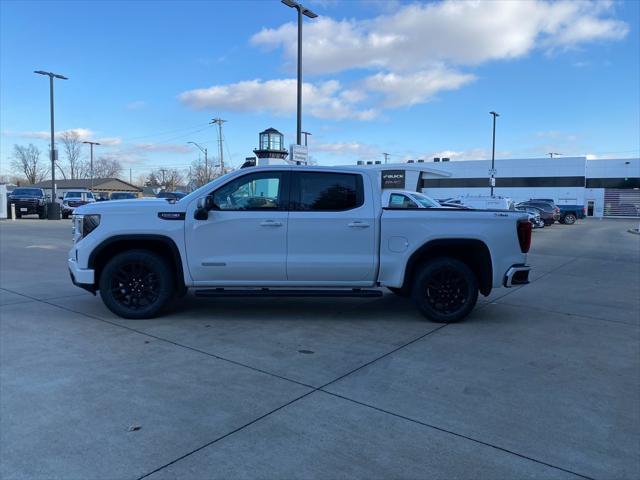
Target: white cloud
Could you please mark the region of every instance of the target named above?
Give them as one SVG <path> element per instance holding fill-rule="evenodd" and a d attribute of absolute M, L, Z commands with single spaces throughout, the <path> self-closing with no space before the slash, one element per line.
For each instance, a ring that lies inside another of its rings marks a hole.
<path fill-rule="evenodd" d="M 361 158 L 370 157 L 378 155 L 381 155 L 380 150 L 374 146 L 357 142 L 338 142 L 336 143 L 326 143 L 312 144 L 310 148 L 312 152 L 320 152 L 338 156 L 344 156 Z"/>
<path fill-rule="evenodd" d="M 425 102 L 432 98 L 437 92 L 457 89 L 475 79 L 475 75 L 463 74 L 442 68 L 432 70 L 420 71 L 412 74 L 400 75 L 393 73 L 380 73 L 366 78 L 363 83 L 368 91 L 383 93 L 384 98 L 381 105 L 393 108 L 404 106 L 409 106 Z"/>
<path fill-rule="evenodd" d="M 286 115 L 296 111 L 296 79 L 280 79 L 264 81 L 257 79 L 224 85 L 216 85 L 206 88 L 192 90 L 181 93 L 178 98 L 185 104 L 195 109 L 215 109 L 240 112 L 255 111 L 264 111 L 279 115 Z M 349 90 L 343 91 L 340 83 L 334 80 L 317 83 L 319 84 L 303 83 L 303 99 L 305 111 L 318 118 L 333 119 L 343 119 L 352 118 L 362 120 L 369 120 L 376 116 L 375 110 L 371 109 L 360 110 L 354 105 L 364 99 L 363 95 Z"/>
<path fill-rule="evenodd" d="M 92 140 L 106 146 L 113 146 L 121 144 L 122 142 L 121 138 L 117 137 L 112 137 L 96 138 L 95 134 L 92 130 L 85 128 L 75 128 L 56 132 L 55 133 L 56 140 L 59 140 L 64 133 L 76 133 L 80 141 Z M 43 140 L 50 140 L 50 131 L 4 131 L 2 135 Z"/>
<path fill-rule="evenodd" d="M 126 105 L 126 109 L 131 110 L 139 110 L 144 109 L 147 105 L 146 101 L 138 100 L 137 101 L 133 101 L 129 103 Z"/>
<path fill-rule="evenodd" d="M 442 62 L 452 65 L 475 65 L 492 60 L 516 58 L 527 54 L 537 47 L 547 50 L 570 47 L 591 41 L 620 39 L 628 33 L 628 24 L 608 17 L 612 9 L 611 2 L 579 1 L 570 0 L 550 2 L 540 0 L 494 1 L 489 2 L 469 1 L 460 2 L 448 0 L 440 3 L 413 4 L 400 7 L 393 13 L 366 20 L 335 20 L 329 17 L 322 17 L 306 24 L 303 44 L 305 72 L 324 74 L 359 68 L 386 70 L 396 72 L 421 70 Z M 268 48 L 282 48 L 290 66 L 294 66 L 297 53 L 295 24 L 291 22 L 276 28 L 265 28 L 252 37 L 252 44 Z"/>

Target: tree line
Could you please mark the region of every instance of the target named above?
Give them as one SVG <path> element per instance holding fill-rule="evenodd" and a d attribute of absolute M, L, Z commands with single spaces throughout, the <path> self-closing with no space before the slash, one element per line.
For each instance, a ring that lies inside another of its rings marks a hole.
<path fill-rule="evenodd" d="M 91 169 L 90 160 L 82 155 L 82 141 L 77 132 L 63 132 L 59 137 L 62 147 L 63 163 L 58 159 L 55 164 L 56 168 L 56 174 L 65 179 L 83 179 L 91 177 Z M 15 144 L 12 155 L 11 166 L 14 173 L 23 176 L 27 184 L 34 184 L 42 181 L 50 176 L 51 163 L 47 153 L 41 156 L 41 150 L 31 143 L 27 146 Z M 119 177 L 123 169 L 119 160 L 108 156 L 98 156 L 93 163 L 93 178 L 102 178 Z"/>

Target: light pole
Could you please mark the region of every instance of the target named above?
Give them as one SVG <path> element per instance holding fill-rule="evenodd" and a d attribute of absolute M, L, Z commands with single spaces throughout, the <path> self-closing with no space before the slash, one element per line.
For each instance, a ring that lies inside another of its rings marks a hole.
<path fill-rule="evenodd" d="M 549 152 L 548 154 L 553 160 L 554 156 L 562 155 L 561 153 L 553 152 Z"/>
<path fill-rule="evenodd" d="M 220 118 L 214 118 L 209 124 L 218 124 L 218 129 L 219 139 L 218 137 L 219 145 L 220 165 L 221 167 L 221 175 L 224 175 L 224 165 L 223 148 L 222 125 L 228 121 Z"/>
<path fill-rule="evenodd" d="M 206 183 L 210 182 L 209 181 L 208 160 L 208 149 L 201 146 L 195 142 L 191 142 L 187 142 L 188 144 L 192 144 L 198 148 L 201 152 L 203 152 L 205 159 L 205 175 Z"/>
<path fill-rule="evenodd" d="M 91 185 L 91 189 L 90 187 L 91 192 L 93 192 L 94 180 L 93 159 L 93 149 L 94 145 L 100 145 L 100 143 L 96 142 L 86 141 L 81 142 L 84 144 L 89 144 L 90 146 L 90 167 Z"/>
<path fill-rule="evenodd" d="M 53 82 L 54 78 L 65 80 L 69 79 L 62 75 L 40 70 L 33 73 L 49 76 L 50 82 L 50 109 L 51 143 L 50 155 L 51 161 L 51 202 L 48 206 L 48 220 L 60 220 L 60 211 L 55 198 L 55 155 L 54 122 L 54 89 Z"/>
<path fill-rule="evenodd" d="M 488 112 L 493 116 L 493 131 L 492 154 L 492 159 L 490 177 L 490 186 L 491 184 L 490 193 L 491 197 L 493 197 L 494 190 L 495 184 L 495 144 L 496 122 L 496 117 L 500 116 L 496 111 L 492 111 Z"/>
<path fill-rule="evenodd" d="M 302 15 L 312 19 L 317 17 L 317 14 L 298 3 L 292 0 L 281 0 L 282 3 L 297 10 L 298 24 L 298 39 L 297 62 L 297 131 L 296 144 L 301 146 L 301 132 L 302 110 L 302 26 L 303 22 Z"/>
<path fill-rule="evenodd" d="M 304 141 L 305 142 L 304 145 L 307 146 L 308 146 L 308 141 L 307 143 L 308 137 L 309 136 L 313 135 L 309 132 L 303 131 L 301 133 L 305 136 Z"/>

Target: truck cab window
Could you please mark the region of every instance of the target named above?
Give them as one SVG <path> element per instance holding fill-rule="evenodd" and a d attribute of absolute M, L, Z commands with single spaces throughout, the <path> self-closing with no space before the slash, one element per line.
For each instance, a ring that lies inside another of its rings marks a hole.
<path fill-rule="evenodd" d="M 364 202 L 364 198 L 362 176 L 355 174 L 329 173 L 317 172 L 293 173 L 293 199 L 292 210 L 303 211 L 345 211 L 360 207 Z"/>
<path fill-rule="evenodd" d="M 270 173 L 260 173 L 247 175 L 231 181 L 214 192 L 214 203 L 222 210 L 283 210 L 282 193 L 282 173 L 278 172 Z"/>

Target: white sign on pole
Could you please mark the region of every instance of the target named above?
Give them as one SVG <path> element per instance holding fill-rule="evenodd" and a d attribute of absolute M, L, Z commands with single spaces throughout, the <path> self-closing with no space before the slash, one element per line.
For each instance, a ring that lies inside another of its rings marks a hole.
<path fill-rule="evenodd" d="M 297 164 L 307 164 L 308 160 L 308 148 L 307 146 L 292 144 L 290 151 L 290 156 L 289 161 L 293 162 Z"/>
<path fill-rule="evenodd" d="M 492 177 L 490 179 L 490 186 L 495 187 L 496 183 L 495 179 L 496 178 Z"/>

